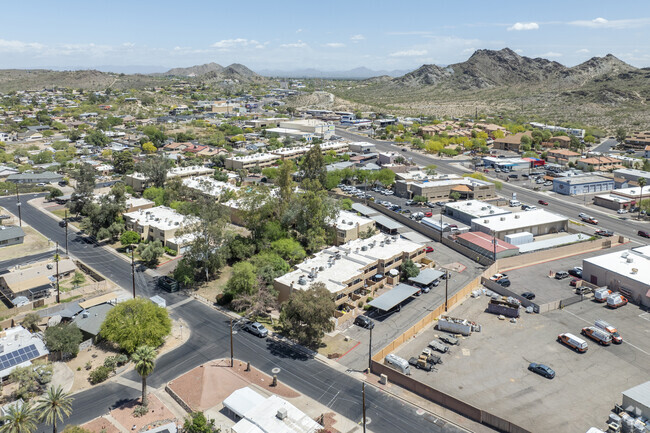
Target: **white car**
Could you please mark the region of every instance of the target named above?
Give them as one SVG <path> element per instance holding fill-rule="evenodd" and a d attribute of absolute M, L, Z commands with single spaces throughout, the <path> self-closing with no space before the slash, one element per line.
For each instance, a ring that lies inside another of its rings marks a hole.
<path fill-rule="evenodd" d="M 626 209 L 618 209 L 617 213 L 620 214 L 624 214 L 628 213 L 628 210 Z"/>

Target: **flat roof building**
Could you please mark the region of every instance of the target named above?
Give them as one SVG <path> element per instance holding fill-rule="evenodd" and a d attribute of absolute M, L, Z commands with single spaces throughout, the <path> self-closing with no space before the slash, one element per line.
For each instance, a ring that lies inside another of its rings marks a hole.
<path fill-rule="evenodd" d="M 583 279 L 597 286 L 606 286 L 613 291 L 618 291 L 625 295 L 630 301 L 650 308 L 650 245 L 606 254 L 583 259 Z"/>
<path fill-rule="evenodd" d="M 472 219 L 489 216 L 503 215 L 513 213 L 509 210 L 505 209 L 496 206 L 492 204 L 477 200 L 467 200 L 465 201 L 449 202 L 445 204 L 444 209 L 445 214 L 465 224 L 470 225 Z"/>
<path fill-rule="evenodd" d="M 327 140 L 335 133 L 335 125 L 316 119 L 296 119 L 292 120 L 285 120 L 280 123 L 280 128 L 287 128 L 315 135 Z"/>
<path fill-rule="evenodd" d="M 314 283 L 323 283 L 327 289 L 335 296 L 337 306 L 344 304 L 351 304 L 355 308 L 353 295 L 367 290 L 374 291 L 377 282 L 384 278 L 391 269 L 398 269 L 404 259 L 409 258 L 417 263 L 425 257 L 425 250 L 422 245 L 397 236 L 390 236 L 379 234 L 366 239 L 358 239 L 339 246 L 327 248 L 317 253 L 312 257 L 297 265 L 295 270 L 275 279 L 274 286 L 279 294 L 278 298 L 280 302 L 286 301 L 294 290 L 306 290 Z"/>
<path fill-rule="evenodd" d="M 592 174 L 585 174 L 581 175 L 559 177 L 553 178 L 553 191 L 560 194 L 567 195 L 574 195 L 594 193 L 610 191 L 614 189 L 614 179 Z"/>
<path fill-rule="evenodd" d="M 541 209 L 473 219 L 471 222 L 471 231 L 477 231 L 492 235 L 499 239 L 504 240 L 505 235 L 522 232 L 530 232 L 535 236 L 561 232 L 566 232 L 568 229 L 568 220 L 566 217 Z"/>
<path fill-rule="evenodd" d="M 641 170 L 625 168 L 621 168 L 623 169 L 619 169 L 612 171 L 615 177 L 623 178 L 629 181 L 638 182 L 639 179 L 642 178 L 646 179 L 646 181 L 650 180 L 650 172 Z"/>
<path fill-rule="evenodd" d="M 142 209 L 132 212 L 123 214 L 125 221 L 126 228 L 140 234 L 143 240 L 150 241 L 160 241 L 165 246 L 167 246 L 167 241 L 175 237 L 175 233 L 180 229 L 184 228 L 194 223 L 194 219 L 181 214 L 170 208 L 165 206 L 159 206 L 144 210 Z"/>
<path fill-rule="evenodd" d="M 38 299 L 47 296 L 49 289 L 56 280 L 56 265 L 53 263 L 39 263 L 29 267 L 25 267 L 11 271 L 0 276 L 0 292 L 4 297 L 10 301 L 20 296 L 26 297 L 30 300 Z M 76 270 L 77 268 L 73 261 L 69 259 L 65 259 L 58 262 L 59 277 L 66 277 Z"/>
<path fill-rule="evenodd" d="M 250 155 L 229 157 L 225 161 L 225 168 L 229 170 L 248 169 L 255 167 L 267 167 L 272 165 L 281 159 L 279 155 L 267 153 L 258 153 Z"/>
<path fill-rule="evenodd" d="M 412 198 L 416 196 L 424 196 L 428 201 L 432 201 L 449 198 L 451 193 L 456 192 L 459 194 L 461 199 L 471 199 L 480 200 L 496 197 L 495 185 L 490 182 L 468 177 L 446 176 L 437 176 L 433 179 L 420 181 L 406 181 L 402 180 L 395 183 L 395 194 L 400 197 L 407 198 Z"/>
<path fill-rule="evenodd" d="M 505 240 L 496 239 L 492 236 L 482 232 L 468 232 L 457 235 L 455 238 L 456 242 L 484 256 L 494 260 L 496 254 L 496 259 L 508 257 L 519 254 L 519 248 L 516 246 L 504 241 Z"/>
<path fill-rule="evenodd" d="M 357 214 L 358 213 L 343 210 L 339 212 L 336 220 L 333 225 L 336 231 L 336 245 L 340 245 L 356 239 L 360 237 L 364 234 L 375 229 L 375 221 L 371 219 Z"/>
<path fill-rule="evenodd" d="M 623 209 L 627 209 L 632 206 L 633 199 L 628 198 L 614 194 L 606 194 L 598 195 L 594 196 L 593 201 L 595 205 L 601 206 L 610 209 L 616 210 Z"/>
<path fill-rule="evenodd" d="M 0 379 L 5 380 L 16 368 L 30 366 L 33 361 L 40 359 L 46 359 L 49 353 L 47 348 L 41 339 L 37 334 L 33 334 L 21 326 L 16 326 L 0 332 Z"/>
<path fill-rule="evenodd" d="M 215 169 L 202 166 L 190 166 L 188 167 L 175 167 L 167 171 L 167 180 L 178 177 L 179 178 L 184 178 L 194 176 L 212 175 Z M 140 192 L 147 188 L 149 181 L 142 173 L 134 172 L 136 173 L 129 174 L 125 176 L 125 184 L 132 187 L 135 192 Z"/>
<path fill-rule="evenodd" d="M 649 381 L 626 390 L 622 392 L 622 408 L 630 414 L 640 417 L 650 418 L 650 381 Z"/>

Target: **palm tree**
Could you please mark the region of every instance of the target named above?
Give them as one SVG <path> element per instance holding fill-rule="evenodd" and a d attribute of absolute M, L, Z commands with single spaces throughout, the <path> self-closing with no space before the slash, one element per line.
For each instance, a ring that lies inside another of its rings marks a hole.
<path fill-rule="evenodd" d="M 6 423 L 0 427 L 0 433 L 31 433 L 36 430 L 37 415 L 34 409 L 29 402 L 20 405 L 14 404 L 7 408 L 7 414 L 2 420 Z"/>
<path fill-rule="evenodd" d="M 63 421 L 64 417 L 69 416 L 72 411 L 72 401 L 74 400 L 68 393 L 64 392 L 61 386 L 54 387 L 52 386 L 42 398 L 38 400 L 39 405 L 35 408 L 40 412 L 40 420 L 52 425 L 53 427 L 53 433 L 57 433 L 57 419 Z"/>
<path fill-rule="evenodd" d="M 643 196 L 643 189 L 646 185 L 647 182 L 645 178 L 639 178 L 638 181 L 637 181 L 640 187 L 640 196 L 638 206 L 639 211 L 638 216 L 639 221 L 640 219 L 641 211 Z"/>
<path fill-rule="evenodd" d="M 147 406 L 146 381 L 147 376 L 153 372 L 155 365 L 155 361 L 157 354 L 154 348 L 149 346 L 139 346 L 131 356 L 131 360 L 134 362 L 136 370 L 142 379 L 142 406 Z"/>

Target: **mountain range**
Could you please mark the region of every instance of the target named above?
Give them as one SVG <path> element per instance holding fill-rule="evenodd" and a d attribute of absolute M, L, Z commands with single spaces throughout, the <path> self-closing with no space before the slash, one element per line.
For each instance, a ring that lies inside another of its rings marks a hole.
<path fill-rule="evenodd" d="M 354 79 L 352 80 L 365 79 L 380 76 L 399 77 L 411 71 L 409 70 L 373 70 L 366 67 L 359 67 L 354 69 L 344 70 L 323 70 L 312 68 L 289 70 L 279 70 L 265 69 L 259 70 L 259 74 L 268 77 L 293 78 L 310 78 L 333 79 Z"/>

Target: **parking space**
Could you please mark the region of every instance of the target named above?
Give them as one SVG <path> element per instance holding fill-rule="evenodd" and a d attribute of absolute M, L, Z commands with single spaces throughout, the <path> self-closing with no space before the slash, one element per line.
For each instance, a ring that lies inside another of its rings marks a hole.
<path fill-rule="evenodd" d="M 357 198 L 371 200 L 377 203 L 381 204 L 390 209 L 392 206 L 396 211 L 406 215 L 406 216 L 413 215 L 419 212 L 424 214 L 431 213 L 431 215 L 439 214 L 441 208 L 440 204 L 445 204 L 441 202 L 438 204 L 432 203 L 431 205 L 415 203 L 408 199 L 395 196 L 391 190 L 386 190 L 382 188 L 375 188 L 369 187 L 367 188 L 363 185 L 358 185 L 352 188 L 348 187 L 341 189 L 341 193 L 353 196 Z"/>
<path fill-rule="evenodd" d="M 525 314 L 515 323 L 505 320 L 499 320 L 497 316 L 486 312 L 487 298 L 482 296 L 478 298 L 470 298 L 449 313 L 453 317 L 469 319 L 481 325 L 482 331 L 460 339 L 460 345 L 451 347 L 448 353 L 440 354 L 444 364 L 436 365 L 436 371 L 428 372 L 411 367 L 412 377 L 448 394 L 507 419 L 525 428 L 539 432 L 562 431 L 585 431 L 592 426 L 603 428 L 610 410 L 616 403 L 620 403 L 622 391 L 645 381 L 650 373 L 650 314 L 631 305 L 613 311 L 596 302 L 586 301 L 541 315 Z M 560 333 L 569 332 L 579 336 L 582 327 L 592 325 L 596 319 L 603 319 L 617 327 L 624 340 L 622 345 L 599 346 L 592 340 L 587 340 L 589 347 L 586 353 L 580 354 L 555 341 Z M 396 354 L 405 359 L 419 355 L 429 342 L 444 334 L 431 326 L 397 350 Z M 557 376 L 551 380 L 528 371 L 527 367 L 531 362 L 544 363 L 555 370 Z"/>
<path fill-rule="evenodd" d="M 501 270 L 508 275 L 511 282 L 510 290 L 516 293 L 531 292 L 536 295 L 534 302 L 539 305 L 567 298 L 575 294 L 575 288 L 570 285 L 571 280 L 576 277 L 571 276 L 559 280 L 549 276 L 554 273 L 560 271 L 567 271 L 576 267 L 582 267 L 582 258 L 587 258 L 604 254 L 604 251 L 601 250 L 585 254 L 582 254 L 529 266 L 513 270 Z M 607 252 L 620 251 L 627 249 L 630 246 L 624 245 L 607 251 Z"/>

